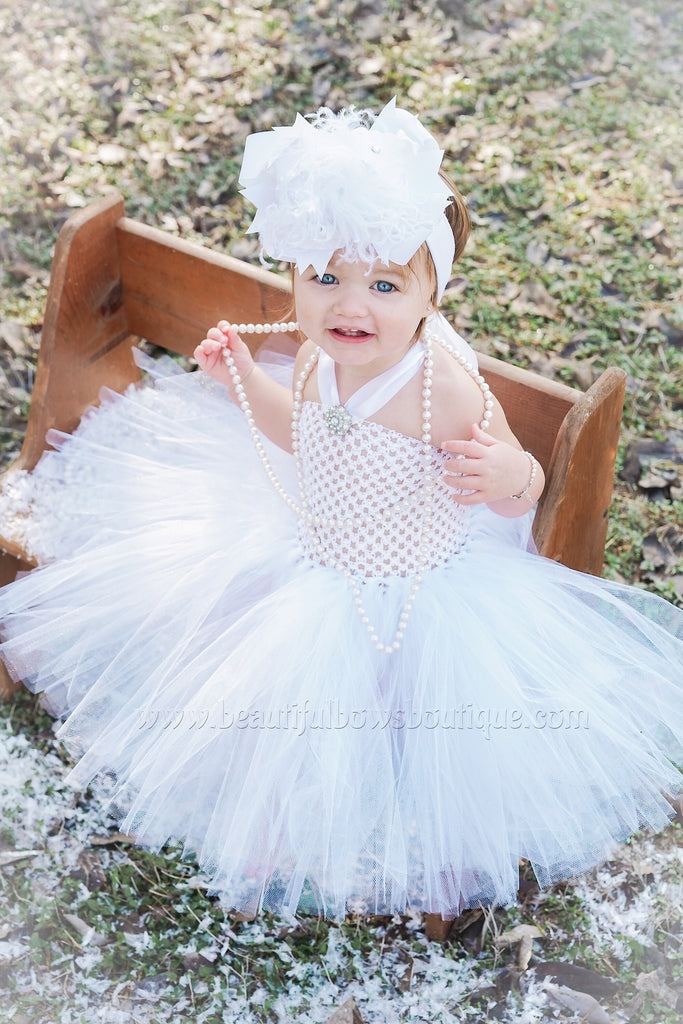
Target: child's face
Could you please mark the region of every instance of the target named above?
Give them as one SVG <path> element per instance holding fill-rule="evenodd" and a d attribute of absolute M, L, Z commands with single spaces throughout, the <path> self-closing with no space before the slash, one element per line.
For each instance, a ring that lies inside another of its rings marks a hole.
<path fill-rule="evenodd" d="M 319 278 L 312 266 L 302 273 L 294 273 L 294 295 L 297 319 L 302 332 L 339 364 L 366 368 L 378 374 L 398 362 L 412 344 L 421 319 L 431 311 L 431 286 L 426 272 L 420 273 L 392 264 L 387 267 L 377 262 L 371 266 L 358 262 L 346 262 L 335 256 L 329 264 L 326 273 Z"/>

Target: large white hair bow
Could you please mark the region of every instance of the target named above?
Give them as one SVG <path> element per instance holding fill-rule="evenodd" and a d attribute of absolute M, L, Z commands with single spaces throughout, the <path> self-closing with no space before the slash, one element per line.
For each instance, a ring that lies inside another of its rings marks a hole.
<path fill-rule="evenodd" d="M 413 114 L 396 106 L 395 98 L 376 116 L 352 107 L 335 114 L 323 107 L 311 121 L 298 114 L 294 124 L 247 137 L 240 178 L 243 195 L 258 208 L 249 231 L 258 232 L 263 252 L 273 259 L 293 262 L 301 272 L 311 265 L 322 275 L 335 252 L 341 250 L 345 259 L 405 265 L 426 240 L 436 266 L 439 298 L 449 278 L 454 252 L 454 237 L 444 213 L 451 191 L 438 175 L 443 154 L 436 141 Z"/>

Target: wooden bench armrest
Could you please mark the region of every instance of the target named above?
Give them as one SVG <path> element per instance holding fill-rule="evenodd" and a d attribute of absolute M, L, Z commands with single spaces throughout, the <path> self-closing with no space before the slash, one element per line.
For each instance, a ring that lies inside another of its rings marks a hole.
<path fill-rule="evenodd" d="M 545 490 L 536 518 L 534 534 L 539 553 L 573 568 L 599 576 L 602 570 L 604 551 L 625 392 L 626 373 L 612 366 L 603 373 L 587 392 L 582 393 L 561 424 L 555 442 Z"/>
<path fill-rule="evenodd" d="M 70 432 L 75 428 L 84 409 L 95 402 L 103 384 L 119 390 L 140 376 L 128 345 L 122 344 L 129 336 L 123 305 L 115 227 L 123 212 L 123 201 L 117 193 L 94 203 L 70 217 L 61 230 L 55 248 L 28 425 L 20 455 L 14 467 L 31 471 L 45 448 L 45 434 L 52 428 Z"/>
<path fill-rule="evenodd" d="M 512 428 L 522 445 L 539 459 L 546 474 L 546 485 L 534 520 L 534 537 L 539 553 L 575 569 L 596 575 L 601 575 L 627 375 L 617 367 L 608 368 L 586 393 L 482 354 L 479 358 L 481 370 L 501 403 Z"/>

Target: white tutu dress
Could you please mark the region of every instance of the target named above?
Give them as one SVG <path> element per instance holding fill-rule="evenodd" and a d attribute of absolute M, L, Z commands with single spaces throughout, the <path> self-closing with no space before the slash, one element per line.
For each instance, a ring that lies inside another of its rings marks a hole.
<path fill-rule="evenodd" d="M 1 654 L 15 677 L 44 694 L 49 710 L 65 719 L 58 735 L 79 759 L 71 772 L 74 785 L 82 788 L 98 773 L 107 773 L 122 828 L 152 847 L 178 837 L 197 857 L 228 905 L 243 910 L 312 908 L 337 917 L 350 910 L 401 913 L 408 905 L 452 917 L 467 906 L 515 901 L 520 858 L 528 858 L 542 886 L 573 875 L 604 859 L 616 843 L 640 829 L 662 829 L 673 813 L 666 797 L 682 789 L 683 735 L 683 613 L 652 594 L 575 572 L 529 552 L 531 514 L 512 520 L 457 504 L 445 482 L 435 481 L 429 561 L 397 651 L 379 652 L 360 616 L 352 586 L 361 593 L 365 616 L 383 639 L 392 640 L 418 570 L 424 460 L 422 442 L 360 418 L 345 437 L 330 433 L 323 407 L 336 404 L 320 364 L 322 406 L 306 401 L 301 410 L 299 474 L 305 494 L 298 497 L 294 458 L 266 445 L 278 481 L 309 511 L 308 525 L 283 502 L 265 474 L 241 414 L 224 390 L 201 373 L 174 374 L 120 396 L 107 393 L 74 434 L 50 437 L 58 451 L 48 453 L 25 482 L 43 534 L 32 539 L 47 564 L 0 591 Z M 446 456 L 434 448 L 434 465 Z"/>

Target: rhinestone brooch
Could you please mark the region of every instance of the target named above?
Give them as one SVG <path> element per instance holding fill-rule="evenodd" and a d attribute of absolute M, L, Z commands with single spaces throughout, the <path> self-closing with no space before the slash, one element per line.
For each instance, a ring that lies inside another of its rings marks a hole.
<path fill-rule="evenodd" d="M 324 418 L 327 426 L 330 433 L 343 438 L 350 430 L 353 422 L 352 416 L 345 407 L 341 405 L 330 407 L 325 413 Z"/>

